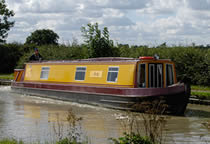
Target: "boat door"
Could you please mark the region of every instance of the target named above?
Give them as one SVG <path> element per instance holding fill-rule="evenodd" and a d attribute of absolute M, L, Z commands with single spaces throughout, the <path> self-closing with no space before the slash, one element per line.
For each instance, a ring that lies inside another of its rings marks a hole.
<path fill-rule="evenodd" d="M 148 63 L 142 63 L 138 65 L 138 80 L 137 78 L 138 87 L 144 88 L 147 87 L 147 79 L 148 81 L 148 87 L 153 88 L 159 88 L 163 87 L 163 64 L 161 63 L 152 63 L 146 64 Z M 147 78 L 148 76 L 148 80 Z"/>
<path fill-rule="evenodd" d="M 149 63 L 148 66 L 149 64 L 148 68 L 149 67 L 148 73 L 149 77 L 148 86 L 151 88 L 159 88 L 163 87 L 163 64 L 159 63 L 161 64 L 157 63 Z"/>

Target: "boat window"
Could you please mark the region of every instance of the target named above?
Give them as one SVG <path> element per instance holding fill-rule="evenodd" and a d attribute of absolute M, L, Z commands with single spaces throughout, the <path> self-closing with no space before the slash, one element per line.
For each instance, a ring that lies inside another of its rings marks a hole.
<path fill-rule="evenodd" d="M 163 87 L 163 77 L 162 64 L 157 64 L 157 87 Z"/>
<path fill-rule="evenodd" d="M 153 64 L 149 64 L 149 87 L 155 87 L 155 81 L 156 83 L 155 78 L 155 65 Z"/>
<path fill-rule="evenodd" d="M 108 72 L 107 81 L 110 82 L 117 82 L 118 75 L 119 67 L 109 67 Z"/>
<path fill-rule="evenodd" d="M 153 64 L 155 63 L 151 64 L 149 64 L 149 87 L 154 87 L 158 88 L 163 87 L 163 65 L 159 63 L 155 64 L 157 63 Z"/>
<path fill-rule="evenodd" d="M 42 67 L 40 78 L 41 79 L 48 79 L 49 72 L 50 68 L 48 67 Z"/>
<path fill-rule="evenodd" d="M 76 69 L 75 80 L 80 80 L 78 81 L 83 80 L 85 79 L 86 67 L 77 67 Z"/>
<path fill-rule="evenodd" d="M 146 87 L 146 64 L 139 64 L 139 72 L 138 85 L 140 87 Z"/>
<path fill-rule="evenodd" d="M 173 71 L 173 65 L 171 64 L 166 64 L 166 86 L 168 86 L 174 84 L 174 79 L 173 74 L 174 76 Z"/>

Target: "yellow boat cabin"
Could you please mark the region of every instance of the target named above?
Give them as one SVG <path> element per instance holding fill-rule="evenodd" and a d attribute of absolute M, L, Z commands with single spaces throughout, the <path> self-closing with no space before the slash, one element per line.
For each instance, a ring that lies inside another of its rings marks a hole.
<path fill-rule="evenodd" d="M 68 61 L 51 61 L 31 63 L 27 63 L 25 68 L 25 72 L 24 81 L 29 82 L 57 83 L 67 83 L 83 85 L 93 85 L 111 87 L 128 87 L 132 88 L 136 87 L 149 88 L 157 88 L 166 87 L 175 83 L 176 83 L 176 76 L 175 67 L 173 62 L 169 60 L 162 60 L 156 59 L 152 57 L 140 57 L 139 59 L 125 58 L 96 58 L 84 60 Z"/>

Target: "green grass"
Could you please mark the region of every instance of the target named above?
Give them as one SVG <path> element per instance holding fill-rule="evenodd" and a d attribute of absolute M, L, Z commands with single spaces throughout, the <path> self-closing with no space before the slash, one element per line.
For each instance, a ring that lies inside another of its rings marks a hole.
<path fill-rule="evenodd" d="M 206 100 L 210 100 L 210 92 L 206 92 L 196 91 L 191 91 L 191 95 L 194 96 L 195 96 L 200 99 Z"/>
<path fill-rule="evenodd" d="M 14 77 L 14 73 L 10 74 L 0 74 L 0 79 L 8 80 L 12 80 Z"/>
<path fill-rule="evenodd" d="M 0 139 L 0 144 L 24 144 L 23 141 L 18 141 L 14 139 L 2 139 L 1 141 Z"/>
<path fill-rule="evenodd" d="M 193 90 L 207 91 L 210 91 L 210 87 L 208 86 L 204 86 L 196 85 L 192 85 L 191 88 Z"/>
<path fill-rule="evenodd" d="M 191 96 L 195 96 L 199 99 L 206 100 L 210 100 L 210 87 L 208 86 L 193 85 L 191 87 L 192 92 L 191 90 Z"/>
<path fill-rule="evenodd" d="M 30 143 L 32 142 L 26 143 L 24 143 L 22 140 L 18 141 L 17 140 L 12 138 L 13 139 L 7 138 L 3 138 L 5 139 L 0 140 L 0 144 L 36 144 L 40 144 L 40 142 Z M 45 144 L 87 144 L 87 142 L 83 142 L 71 141 L 66 138 L 63 139 L 58 141 L 52 142 L 45 142 Z"/>

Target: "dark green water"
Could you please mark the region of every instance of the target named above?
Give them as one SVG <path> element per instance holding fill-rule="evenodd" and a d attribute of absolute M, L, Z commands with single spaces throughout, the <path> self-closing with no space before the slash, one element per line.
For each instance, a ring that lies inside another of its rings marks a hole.
<path fill-rule="evenodd" d="M 113 137 L 117 137 L 121 136 L 124 130 L 118 119 L 123 119 L 126 112 L 122 111 L 114 110 L 92 106 L 60 101 L 29 96 L 12 93 L 9 86 L 0 86 L 0 138 L 4 138 L 6 137 L 20 139 L 31 143 L 39 141 L 40 143 L 44 143 L 46 141 L 52 141 L 56 139 L 55 131 L 53 128 L 53 124 L 55 127 L 59 116 L 59 120 L 62 124 L 64 134 L 65 136 L 65 128 L 67 127 L 67 123 L 66 118 L 68 109 L 71 108 L 73 110 L 77 117 L 82 117 L 83 119 L 81 122 L 81 137 L 87 137 L 89 142 L 93 144 L 104 144 L 109 143 L 108 138 Z M 186 113 L 184 117 L 178 117 L 172 116 L 168 121 L 166 127 L 164 131 L 165 135 L 165 143 L 189 144 L 194 143 L 194 144 L 201 143 L 203 144 L 210 143 L 210 131 L 203 127 L 202 123 L 210 119 L 210 106 L 193 105 L 189 104 Z"/>

